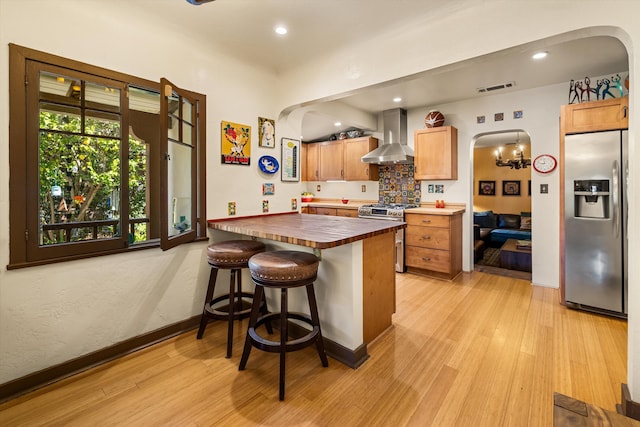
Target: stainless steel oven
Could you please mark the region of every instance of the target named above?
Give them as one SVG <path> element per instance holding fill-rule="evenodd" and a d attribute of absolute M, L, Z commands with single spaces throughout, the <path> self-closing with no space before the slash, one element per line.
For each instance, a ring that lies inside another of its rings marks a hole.
<path fill-rule="evenodd" d="M 365 205 L 358 208 L 358 217 L 363 218 L 383 220 L 394 221 L 404 221 L 404 212 L 406 208 L 416 207 L 416 205 Z M 404 272 L 404 241 L 405 229 L 400 229 L 396 232 L 395 241 L 395 270 L 398 272 Z"/>

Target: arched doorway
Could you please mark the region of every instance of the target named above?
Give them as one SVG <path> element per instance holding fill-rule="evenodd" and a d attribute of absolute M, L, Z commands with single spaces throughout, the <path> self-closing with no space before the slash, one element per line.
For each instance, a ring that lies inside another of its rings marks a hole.
<path fill-rule="evenodd" d="M 473 141 L 472 152 L 472 210 L 473 250 L 474 270 L 494 274 L 531 280 L 532 270 L 531 238 L 532 234 L 531 171 L 531 141 L 528 133 L 520 128 L 476 135 Z"/>

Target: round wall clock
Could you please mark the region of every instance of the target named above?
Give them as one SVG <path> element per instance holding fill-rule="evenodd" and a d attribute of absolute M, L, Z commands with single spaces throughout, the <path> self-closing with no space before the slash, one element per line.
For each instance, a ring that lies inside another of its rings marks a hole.
<path fill-rule="evenodd" d="M 534 159 L 533 164 L 534 169 L 538 172 L 546 174 L 551 172 L 555 169 L 557 165 L 557 161 L 555 157 L 551 155 L 547 154 L 541 154 Z"/>

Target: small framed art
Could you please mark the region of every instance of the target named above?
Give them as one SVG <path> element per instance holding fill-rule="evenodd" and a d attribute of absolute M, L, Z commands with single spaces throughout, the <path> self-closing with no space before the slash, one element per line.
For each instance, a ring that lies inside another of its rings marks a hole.
<path fill-rule="evenodd" d="M 509 181 L 503 181 L 503 196 L 520 196 L 520 182 L 519 180 L 515 181 Z"/>
<path fill-rule="evenodd" d="M 495 181 L 479 181 L 479 187 L 478 194 L 480 195 L 495 196 Z"/>

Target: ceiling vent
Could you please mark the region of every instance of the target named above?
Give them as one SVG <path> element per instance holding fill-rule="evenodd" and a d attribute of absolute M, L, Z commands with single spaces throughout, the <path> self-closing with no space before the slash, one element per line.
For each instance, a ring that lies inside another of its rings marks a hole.
<path fill-rule="evenodd" d="M 477 92 L 479 93 L 483 93 L 510 88 L 514 86 L 515 86 L 515 81 L 505 83 L 481 88 L 477 88 Z"/>

